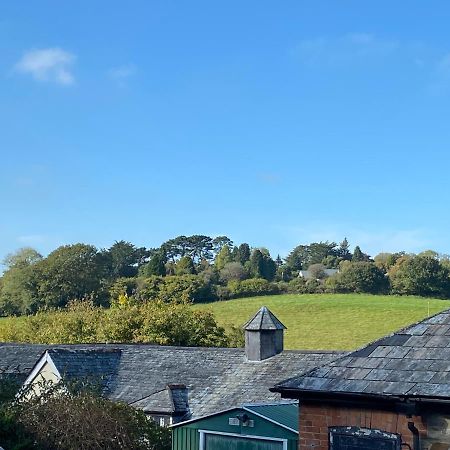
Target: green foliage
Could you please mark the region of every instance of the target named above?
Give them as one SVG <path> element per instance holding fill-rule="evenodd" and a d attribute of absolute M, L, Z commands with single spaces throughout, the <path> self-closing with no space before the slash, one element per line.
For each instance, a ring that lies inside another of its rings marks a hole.
<path fill-rule="evenodd" d="M 136 292 L 138 285 L 138 280 L 135 278 L 118 278 L 111 286 L 109 290 L 110 295 L 112 302 L 118 299 L 120 295 L 124 295 L 131 296 Z"/>
<path fill-rule="evenodd" d="M 5 272 L 2 278 L 2 284 L 0 292 L 0 315 L 17 315 L 31 313 L 37 310 L 41 303 L 37 295 L 37 290 L 33 270 L 31 266 L 21 267 L 23 266 L 14 266 Z"/>
<path fill-rule="evenodd" d="M 139 280 L 136 294 L 136 298 L 141 301 L 160 300 L 168 303 L 173 302 L 200 302 L 214 299 L 212 288 L 205 277 L 197 275 L 185 275 L 181 276 L 151 277 Z"/>
<path fill-rule="evenodd" d="M 356 246 L 353 253 L 352 260 L 354 262 L 366 262 L 370 261 L 370 256 L 362 252 L 359 246 Z"/>
<path fill-rule="evenodd" d="M 51 344 L 55 343 L 64 344 L 71 344 L 105 342 L 136 343 L 144 342 L 157 344 L 191 346 L 228 346 L 228 339 L 223 329 L 218 326 L 211 312 L 194 310 L 189 304 L 168 304 L 161 301 L 155 301 L 139 305 L 131 300 L 129 303 L 106 310 L 87 302 L 77 302 L 70 304 L 69 309 L 65 310 L 42 312 L 23 318 L 23 323 L 16 321 L 10 321 L 1 329 L 0 336 L 1 340 Z"/>
<path fill-rule="evenodd" d="M 292 252 L 287 256 L 286 261 L 287 265 L 293 270 L 298 270 L 307 269 L 310 265 L 322 263 L 328 256 L 338 256 L 338 249 L 336 249 L 336 243 L 326 241 L 324 242 L 312 243 L 308 245 L 300 245 L 294 248 Z"/>
<path fill-rule="evenodd" d="M 144 248 L 138 248 L 129 242 L 121 240 L 122 241 L 116 241 L 104 254 L 106 267 L 108 272 L 107 276 L 111 279 L 115 279 L 121 277 L 132 277 L 138 274 L 138 267 L 144 263 L 145 259 L 150 253 Z"/>
<path fill-rule="evenodd" d="M 152 421 L 148 420 L 143 412 L 123 403 L 113 402 L 94 393 L 92 389 L 80 389 L 76 391 L 64 389 L 55 386 L 40 397 L 33 396 L 13 405 L 9 408 L 15 412 L 12 418 L 14 425 L 13 430 L 20 429 L 28 441 L 18 439 L 10 440 L 11 444 L 7 446 L 3 439 L 2 443 L 7 449 L 66 450 L 116 449 L 157 450 L 170 450 L 171 446 L 170 430 L 158 426 Z"/>
<path fill-rule="evenodd" d="M 241 263 L 237 262 L 229 262 L 224 266 L 220 272 L 220 279 L 227 283 L 232 280 L 241 280 L 245 279 L 248 275 L 246 270 Z"/>
<path fill-rule="evenodd" d="M 224 268 L 226 264 L 232 262 L 232 256 L 230 248 L 228 245 L 224 245 L 221 249 L 216 256 L 215 261 L 215 268 L 220 271 Z"/>
<path fill-rule="evenodd" d="M 212 313 L 207 311 L 203 312 L 194 310 L 187 305 L 177 304 L 165 304 L 161 302 L 156 302 L 145 305 L 142 310 L 144 317 L 143 324 L 138 336 L 138 341 L 145 342 L 152 342 L 164 345 L 191 346 L 207 346 L 224 347 L 228 345 L 228 339 L 223 328 L 217 326 L 217 324 Z"/>
<path fill-rule="evenodd" d="M 414 257 L 401 257 L 389 272 L 389 277 L 391 281 L 392 289 L 394 293 L 404 295 L 412 295 L 431 296 L 444 298 L 448 298 L 450 294 L 450 269 L 436 258 L 427 256 L 418 256 Z"/>
<path fill-rule="evenodd" d="M 264 295 L 273 294 L 278 292 L 278 288 L 276 284 L 270 282 L 264 279 L 258 278 L 252 278 L 247 280 L 237 281 L 232 281 L 228 283 L 228 288 L 232 296 L 237 297 L 241 297 L 259 295 Z"/>
<path fill-rule="evenodd" d="M 275 277 L 276 272 L 277 268 L 275 263 L 270 256 L 267 250 L 263 251 L 259 249 L 255 249 L 252 253 L 250 260 L 248 265 L 250 274 L 253 278 L 263 278 L 271 282 Z"/>
<path fill-rule="evenodd" d="M 105 275 L 105 261 L 103 255 L 100 254 L 94 246 L 83 244 L 61 246 L 51 253 L 44 260 L 40 261 L 33 266 L 36 277 L 37 291 L 37 295 L 42 300 L 44 305 L 48 307 L 63 307 L 70 301 L 76 299 L 81 299 L 91 295 L 100 300 L 102 285 L 102 281 Z"/>
<path fill-rule="evenodd" d="M 158 276 L 162 276 L 166 275 L 166 266 L 165 268 L 166 259 L 164 255 L 159 250 L 151 257 L 150 261 L 142 266 L 139 270 L 139 275 L 143 277 L 148 277 L 153 275 Z"/>
<path fill-rule="evenodd" d="M 329 289 L 336 292 L 345 292 L 368 293 L 375 294 L 388 292 L 389 288 L 389 281 L 381 269 L 378 268 L 375 264 L 368 262 L 353 262 L 343 265 L 341 272 L 327 280 L 326 284 Z"/>
<path fill-rule="evenodd" d="M 34 249 L 30 247 L 25 247 L 20 249 L 13 253 L 9 254 L 4 258 L 3 263 L 8 269 L 17 268 L 23 268 L 28 267 L 42 259 L 42 255 L 40 254 Z"/>
<path fill-rule="evenodd" d="M 241 243 L 237 249 L 235 256 L 235 261 L 240 263 L 244 266 L 250 259 L 251 253 L 250 246 L 246 243 Z"/>
<path fill-rule="evenodd" d="M 309 266 L 308 270 L 312 278 L 312 279 L 319 280 L 325 279 L 327 276 L 325 270 L 325 266 L 322 264 L 313 264 Z"/>
<path fill-rule="evenodd" d="M 173 262 L 182 257 L 189 256 L 194 262 L 198 262 L 203 259 L 208 260 L 212 258 L 213 242 L 212 238 L 202 235 L 195 235 L 191 236 L 179 236 L 173 239 L 171 239 L 162 244 L 161 249 L 167 259 Z"/>
<path fill-rule="evenodd" d="M 175 275 L 186 275 L 195 274 L 196 272 L 194 264 L 192 258 L 188 256 L 184 256 L 176 263 L 175 268 Z"/>

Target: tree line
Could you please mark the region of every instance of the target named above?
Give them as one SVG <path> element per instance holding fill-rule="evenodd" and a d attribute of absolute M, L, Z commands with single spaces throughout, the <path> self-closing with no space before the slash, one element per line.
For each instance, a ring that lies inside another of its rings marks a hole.
<path fill-rule="evenodd" d="M 98 249 L 92 245 L 81 243 L 61 246 L 44 257 L 32 248 L 23 248 L 4 258 L 5 271 L 0 280 L 0 315 L 32 314 L 44 308 L 64 308 L 72 300 L 88 300 L 98 306 L 109 306 L 123 296 L 141 303 L 156 300 L 167 302 L 201 302 L 247 296 L 279 293 L 354 292 L 431 296 L 446 298 L 450 297 L 450 262 L 448 256 L 429 251 L 417 255 L 404 252 L 378 254 L 374 257 L 364 253 L 358 245 L 352 251 L 346 238 L 340 243 L 324 241 L 298 245 L 283 259 L 278 255 L 274 259 L 266 248 L 253 248 L 247 243 L 236 244 L 226 236 L 211 237 L 203 235 L 177 236 L 165 242 L 158 248 L 139 247 L 127 241 L 117 241 L 109 249 Z M 332 277 L 326 269 L 336 269 Z"/>

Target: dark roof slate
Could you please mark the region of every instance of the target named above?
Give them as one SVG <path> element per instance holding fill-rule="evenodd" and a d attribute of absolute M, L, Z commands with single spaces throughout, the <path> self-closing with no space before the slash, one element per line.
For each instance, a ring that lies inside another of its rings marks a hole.
<path fill-rule="evenodd" d="M 394 334 L 381 339 L 330 363 L 285 381 L 275 386 L 276 392 L 309 391 L 354 394 L 364 394 L 388 397 L 450 397 L 450 309 L 402 330 Z"/>
<path fill-rule="evenodd" d="M 267 307 L 263 306 L 257 312 L 247 323 L 243 326 L 244 330 L 250 331 L 269 330 L 282 330 L 286 328 L 278 319 Z"/>
<path fill-rule="evenodd" d="M 81 355 L 75 359 L 73 353 L 57 351 L 49 354 L 63 372 L 69 370 L 68 360 L 75 362 L 78 368 L 71 373 L 78 371 L 88 374 L 89 368 L 80 366 L 82 360 L 86 366 L 92 366 L 98 374 L 100 365 L 93 353 L 84 351 L 116 349 L 120 351 L 120 358 L 114 353 L 110 354 L 112 360 L 107 363 L 108 370 L 112 375 L 109 381 L 107 394 L 110 399 L 130 403 L 142 401 L 148 410 L 153 409 L 147 398 L 153 394 L 164 390 L 170 384 L 186 384 L 189 394 L 189 406 L 193 417 L 198 417 L 246 403 L 274 401 L 279 400 L 279 394 L 269 391 L 273 384 L 284 379 L 330 362 L 344 353 L 338 352 L 286 351 L 263 361 L 247 362 L 244 349 L 220 348 L 175 347 L 140 344 L 122 344 L 56 345 L 10 344 L 0 344 L 0 368 L 19 366 L 28 372 L 47 349 L 68 349 Z M 104 354 L 100 358 L 106 358 Z"/>

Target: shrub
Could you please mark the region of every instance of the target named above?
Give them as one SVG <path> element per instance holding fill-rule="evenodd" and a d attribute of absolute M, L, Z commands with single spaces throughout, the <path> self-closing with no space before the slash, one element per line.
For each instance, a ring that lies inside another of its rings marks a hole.
<path fill-rule="evenodd" d="M 326 285 L 331 290 L 338 292 L 346 292 L 367 293 L 376 294 L 389 292 L 389 281 L 381 269 L 377 267 L 374 263 L 368 262 L 352 262 L 342 265 L 341 272 L 330 278 Z"/>
<path fill-rule="evenodd" d="M 148 420 L 143 412 L 123 403 L 116 403 L 101 397 L 90 391 L 69 392 L 65 389 L 53 389 L 44 396 L 44 402 L 39 398 L 32 398 L 26 401 L 22 401 L 16 408 L 15 421 L 34 441 L 32 446 L 19 448 L 32 448 L 42 450 L 89 450 L 95 448 L 113 449 L 160 450 L 171 450 L 170 430 L 158 426 L 152 421 Z"/>
<path fill-rule="evenodd" d="M 197 275 L 184 275 L 180 276 L 170 276 L 162 277 L 154 276 L 139 280 L 136 294 L 136 298 L 144 302 L 152 300 L 160 300 L 167 303 L 174 302 L 201 302 L 213 300 L 215 298 L 212 286 L 204 277 Z"/>
<path fill-rule="evenodd" d="M 276 284 L 260 278 L 254 278 L 240 281 L 232 281 L 228 283 L 228 287 L 233 297 L 242 297 L 258 295 L 265 295 L 274 294 L 278 293 L 278 288 Z"/>

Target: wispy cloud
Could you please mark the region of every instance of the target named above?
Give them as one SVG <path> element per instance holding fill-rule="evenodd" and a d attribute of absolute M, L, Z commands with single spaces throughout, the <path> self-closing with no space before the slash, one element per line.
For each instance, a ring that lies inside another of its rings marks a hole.
<path fill-rule="evenodd" d="M 111 68 L 108 72 L 108 76 L 113 80 L 120 86 L 124 86 L 129 78 L 133 76 L 137 73 L 137 67 L 133 64 L 129 64 Z"/>
<path fill-rule="evenodd" d="M 19 236 L 18 235 L 17 240 L 20 244 L 29 245 L 37 245 L 45 243 L 48 239 L 47 236 L 41 235 L 22 235 L 24 236 Z"/>
<path fill-rule="evenodd" d="M 317 65 L 321 64 L 334 65 L 347 63 L 369 58 L 380 58 L 385 57 L 395 52 L 399 48 L 400 44 L 397 40 L 384 39 L 369 33 L 351 33 L 334 37 L 323 36 L 301 41 L 293 50 L 293 54 L 302 60 L 305 64 L 312 65 Z"/>
<path fill-rule="evenodd" d="M 19 61 L 15 64 L 15 70 L 20 73 L 32 76 L 36 81 L 45 82 L 52 82 L 63 85 L 71 85 L 75 83 L 75 78 L 72 72 L 72 68 L 76 58 L 73 54 L 59 48 L 46 48 L 33 50 L 26 52 Z"/>

